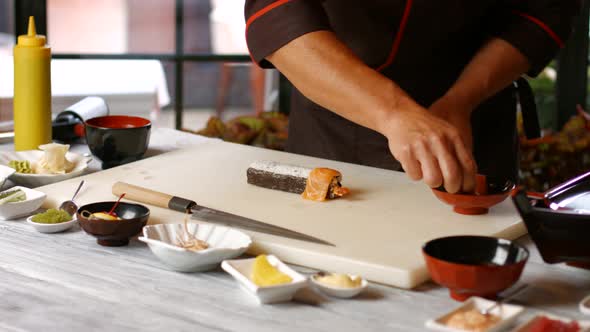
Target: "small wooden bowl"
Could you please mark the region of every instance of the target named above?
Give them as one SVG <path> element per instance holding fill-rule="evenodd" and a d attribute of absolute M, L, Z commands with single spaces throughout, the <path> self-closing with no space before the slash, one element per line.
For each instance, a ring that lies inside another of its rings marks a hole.
<path fill-rule="evenodd" d="M 120 202 L 114 212 L 124 220 L 91 220 L 81 215 L 83 211 L 87 211 L 91 213 L 109 211 L 116 202 L 111 202 L 102 202 L 85 205 L 79 208 L 77 212 L 77 218 L 82 229 L 87 233 L 97 238 L 97 244 L 104 246 L 124 246 L 128 244 L 131 237 L 138 235 L 147 223 L 151 211 L 146 207 L 142 205 L 122 202 Z"/>
<path fill-rule="evenodd" d="M 468 194 L 464 193 L 452 194 L 445 191 L 443 187 L 433 188 L 432 191 L 439 200 L 454 207 L 453 211 L 460 214 L 473 215 L 488 214 L 489 208 L 502 202 L 508 197 L 515 186 L 511 181 L 488 181 L 482 180 L 482 176 L 478 176 L 478 187 L 475 194 Z"/>

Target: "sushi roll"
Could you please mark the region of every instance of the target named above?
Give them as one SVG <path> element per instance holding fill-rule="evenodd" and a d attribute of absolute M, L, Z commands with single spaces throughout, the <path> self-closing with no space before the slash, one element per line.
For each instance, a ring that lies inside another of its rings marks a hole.
<path fill-rule="evenodd" d="M 258 161 L 251 164 L 247 170 L 247 182 L 250 184 L 270 189 L 283 191 L 292 193 L 301 194 L 303 198 L 318 201 L 322 201 L 343 196 L 349 193 L 348 189 L 341 186 L 342 174 L 338 171 L 327 168 L 318 168 L 312 169 L 299 166 L 289 165 L 279 163 L 271 161 Z"/>

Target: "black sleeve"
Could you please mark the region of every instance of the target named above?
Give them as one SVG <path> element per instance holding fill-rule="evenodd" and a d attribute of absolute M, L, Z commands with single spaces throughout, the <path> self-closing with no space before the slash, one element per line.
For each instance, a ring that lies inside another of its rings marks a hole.
<path fill-rule="evenodd" d="M 273 67 L 265 58 L 272 53 L 291 41 L 307 33 L 322 30 L 330 30 L 329 22 L 320 0 L 247 0 L 245 6 L 246 32 L 246 39 L 252 59 L 262 67 Z"/>
<path fill-rule="evenodd" d="M 581 0 L 505 0 L 494 18 L 493 28 L 492 32 L 494 36 L 504 39 L 518 49 L 529 59 L 531 66 L 529 76 L 537 76 L 564 45 L 571 32 L 574 17 L 580 11 Z"/>

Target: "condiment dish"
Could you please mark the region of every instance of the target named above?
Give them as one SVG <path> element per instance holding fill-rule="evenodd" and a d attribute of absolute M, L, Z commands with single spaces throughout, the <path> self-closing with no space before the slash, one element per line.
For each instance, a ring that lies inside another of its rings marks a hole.
<path fill-rule="evenodd" d="M 72 170 L 63 174 L 26 174 L 14 172 L 9 178 L 14 184 L 30 187 L 38 187 L 65 180 L 83 175 L 86 170 L 91 159 L 80 154 L 72 152 L 67 152 L 65 157 L 75 165 Z M 33 165 L 44 155 L 44 151 L 38 150 L 30 150 L 26 151 L 10 152 L 6 151 L 0 152 L 0 165 L 3 167 L 11 168 L 6 165 L 12 160 L 24 160 L 28 161 Z"/>
<path fill-rule="evenodd" d="M 292 282 L 285 284 L 264 287 L 260 287 L 251 281 L 250 277 L 252 268 L 255 258 L 232 260 L 227 260 L 223 261 L 221 267 L 227 272 L 234 277 L 247 292 L 255 296 L 261 304 L 266 304 L 290 301 L 298 290 L 306 286 L 308 280 L 304 276 L 298 273 L 283 263 L 276 257 L 268 254 L 267 258 L 269 263 L 281 272 L 286 274 L 292 278 Z"/>
<path fill-rule="evenodd" d="M 509 331 L 512 332 L 530 332 L 532 327 L 539 318 L 540 320 L 543 316 L 553 320 L 558 320 L 564 323 L 569 323 L 574 320 L 568 318 L 547 313 L 541 313 L 537 314 L 522 324 Z M 576 320 L 580 328 L 579 332 L 590 332 L 590 321 L 584 321 Z"/>
<path fill-rule="evenodd" d="M 4 165 L 0 165 L 0 187 L 1 189 L 4 185 L 6 180 L 16 172 L 16 170 L 15 169 Z"/>
<path fill-rule="evenodd" d="M 19 189 L 25 192 L 26 198 L 24 201 L 19 202 L 7 203 L 0 205 L 0 219 L 5 220 L 10 220 L 17 219 L 29 215 L 37 210 L 41 207 L 44 202 L 46 198 L 46 194 L 42 192 L 24 187 L 17 186 L 8 190 L 17 190 Z"/>
<path fill-rule="evenodd" d="M 194 272 L 211 270 L 218 266 L 223 260 L 230 259 L 237 257 L 244 253 L 248 248 L 252 242 L 250 237 L 241 231 L 227 227 L 208 224 L 188 223 L 187 228 L 188 232 L 195 235 L 197 239 L 207 242 L 209 248 L 198 251 L 183 248 L 178 245 L 178 238 L 183 236 L 183 232 L 184 225 L 180 224 L 166 224 L 150 225 L 143 228 L 143 236 L 139 237 L 140 241 L 147 243 L 152 252 L 167 266 L 173 270 L 183 272 Z"/>
<path fill-rule="evenodd" d="M 117 206 L 113 212 L 123 220 L 103 220 L 89 219 L 84 211 L 91 213 L 109 211 L 117 203 L 112 201 L 110 202 L 101 202 L 84 205 L 79 208 L 77 214 L 77 218 L 83 230 L 87 233 L 97 238 L 97 244 L 105 246 L 123 246 L 128 244 L 130 238 L 139 234 L 148 221 L 150 213 L 149 209 L 143 205 L 121 202 Z"/>
<path fill-rule="evenodd" d="M 424 245 L 422 250 L 426 265 L 433 281 L 448 288 L 453 299 L 463 301 L 472 296 L 478 296 L 488 298 L 495 298 L 498 293 L 512 286 L 518 281 L 529 256 L 528 250 L 522 246 L 512 241 L 492 237 L 476 236 L 451 236 L 431 240 Z"/>
<path fill-rule="evenodd" d="M 330 296 L 340 298 L 350 298 L 354 297 L 358 295 L 368 287 L 368 283 L 365 279 L 361 278 L 361 285 L 357 287 L 350 288 L 333 286 L 321 282 L 316 279 L 318 275 L 316 274 L 312 276 L 311 275 L 310 280 L 314 287 L 318 289 L 323 293 Z M 358 276 L 348 275 L 353 279 Z"/>
<path fill-rule="evenodd" d="M 33 215 L 27 218 L 26 222 L 35 228 L 38 232 L 45 233 L 56 233 L 65 231 L 69 229 L 74 226 L 78 222 L 74 215 L 72 220 L 64 222 L 51 224 L 39 223 L 32 221 Z"/>
<path fill-rule="evenodd" d="M 428 320 L 425 325 L 427 328 L 438 331 L 455 332 L 465 332 L 465 330 L 453 327 L 447 325 L 448 320 L 455 314 L 459 312 L 466 311 L 474 309 L 478 311 L 485 309 L 493 305 L 495 302 L 477 297 L 472 297 L 466 302 L 447 313 L 435 319 Z M 507 304 L 503 304 L 491 310 L 489 314 L 494 315 L 500 318 L 498 322 L 490 328 L 485 331 L 487 332 L 492 332 L 504 330 L 514 323 L 518 316 L 523 313 L 524 309 L 522 306 Z"/>

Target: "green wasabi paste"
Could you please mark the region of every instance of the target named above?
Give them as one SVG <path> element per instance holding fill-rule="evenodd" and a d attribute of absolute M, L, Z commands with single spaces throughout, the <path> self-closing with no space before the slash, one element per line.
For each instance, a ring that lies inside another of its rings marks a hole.
<path fill-rule="evenodd" d="M 1 193 L 0 194 L 0 205 L 2 205 L 6 203 L 15 203 L 23 201 L 27 200 L 26 199 L 26 194 L 23 190 L 19 189 L 15 189 L 17 190 L 8 190 Z"/>
<path fill-rule="evenodd" d="M 45 212 L 34 215 L 31 219 L 34 222 L 48 224 L 55 224 L 64 222 L 72 220 L 72 216 L 64 210 L 50 209 Z"/>
<path fill-rule="evenodd" d="M 17 173 L 30 174 L 34 173 L 33 172 L 29 161 L 25 160 L 21 161 L 17 160 L 13 160 L 9 161 L 8 166 L 16 170 Z"/>

